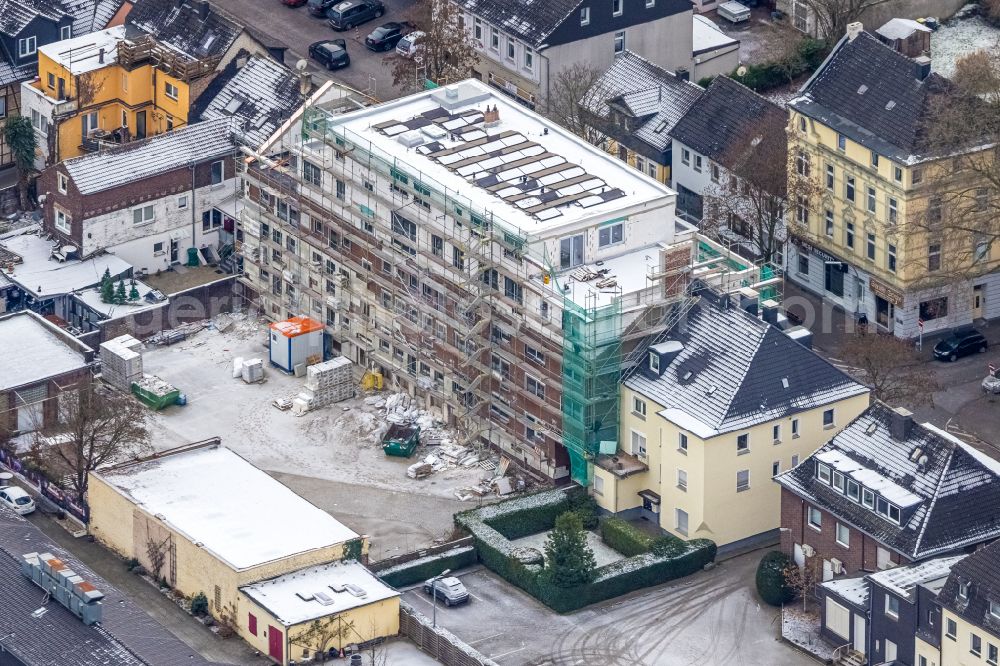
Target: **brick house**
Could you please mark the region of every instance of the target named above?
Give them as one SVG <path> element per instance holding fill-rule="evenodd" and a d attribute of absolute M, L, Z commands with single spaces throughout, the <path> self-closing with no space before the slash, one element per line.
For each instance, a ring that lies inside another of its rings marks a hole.
<path fill-rule="evenodd" d="M 86 258 L 106 250 L 132 265 L 138 275 L 165 270 L 175 264 L 192 262 L 189 249 L 196 248 L 199 263 L 214 263 L 219 252 L 232 242 L 235 195 L 234 147 L 228 117 L 195 124 L 162 135 L 62 162 L 46 170 L 39 179 L 39 192 L 46 194 L 44 229 L 73 249 L 63 254 Z"/>
<path fill-rule="evenodd" d="M 929 423 L 915 424 L 910 412 L 876 403 L 797 467 L 774 478 L 782 486 L 781 517 L 781 548 L 801 565 L 810 557 L 821 567 L 824 582 L 837 576 L 875 571 L 967 550 L 1000 536 L 1000 516 L 994 508 L 1000 503 L 1000 464 Z"/>

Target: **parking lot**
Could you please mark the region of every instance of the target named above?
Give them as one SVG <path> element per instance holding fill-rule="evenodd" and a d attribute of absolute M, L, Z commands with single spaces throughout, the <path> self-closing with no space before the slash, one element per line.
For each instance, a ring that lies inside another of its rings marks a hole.
<path fill-rule="evenodd" d="M 369 51 L 364 44 L 365 36 L 382 23 L 390 21 L 400 22 L 409 20 L 414 0 L 384 0 L 385 12 L 383 17 L 368 22 L 350 31 L 336 32 L 327 25 L 326 19 L 311 16 L 306 6 L 295 8 L 287 7 L 278 0 L 213 0 L 213 3 L 256 30 L 281 40 L 289 46 L 284 63 L 291 68 L 300 59 L 307 59 L 316 82 L 332 79 L 362 91 L 367 91 L 379 100 L 392 99 L 413 91 L 413 86 L 393 86 L 391 70 L 382 63 L 387 54 Z M 309 44 L 321 40 L 341 37 L 346 40 L 351 66 L 329 73 L 309 58 L 307 51 Z"/>
<path fill-rule="evenodd" d="M 776 609 L 760 604 L 753 589 L 755 568 L 764 551 L 757 551 L 721 563 L 716 568 L 671 583 L 644 590 L 567 615 L 558 615 L 483 567 L 476 567 L 456 573 L 473 597 L 468 604 L 450 608 L 438 603 L 437 622 L 502 666 L 527 665 L 535 666 L 588 665 L 668 666 L 780 664 L 784 666 L 805 666 L 814 663 L 810 658 L 779 641 L 780 628 Z M 425 616 L 432 616 L 431 599 L 418 587 L 404 592 L 404 599 Z"/>

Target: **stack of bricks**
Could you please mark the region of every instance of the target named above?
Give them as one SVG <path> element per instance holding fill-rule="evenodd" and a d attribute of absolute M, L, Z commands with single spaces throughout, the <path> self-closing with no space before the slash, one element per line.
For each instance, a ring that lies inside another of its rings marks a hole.
<path fill-rule="evenodd" d="M 354 396 L 354 383 L 352 369 L 352 363 L 346 357 L 338 357 L 325 362 L 309 366 L 307 370 L 306 391 L 299 395 L 308 403 L 310 409 L 314 409 L 347 399 Z"/>
<path fill-rule="evenodd" d="M 141 351 L 142 342 L 129 335 L 123 335 L 100 344 L 100 356 L 102 363 L 102 375 L 104 380 L 111 385 L 125 392 L 130 392 L 132 383 L 141 380 L 143 376 L 143 367 Z"/>

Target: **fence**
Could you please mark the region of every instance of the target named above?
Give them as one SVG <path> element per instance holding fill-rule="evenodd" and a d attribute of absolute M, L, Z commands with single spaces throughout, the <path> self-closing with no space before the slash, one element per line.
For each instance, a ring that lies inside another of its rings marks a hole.
<path fill-rule="evenodd" d="M 424 651 L 448 666 L 498 666 L 494 661 L 488 658 L 442 627 L 432 627 L 430 619 L 422 615 L 404 602 L 400 603 L 400 633 L 408 638 Z"/>
<path fill-rule="evenodd" d="M 89 522 L 89 510 L 85 503 L 77 503 L 72 500 L 70 495 L 55 486 L 40 472 L 30 467 L 17 456 L 15 452 L 0 447 L 0 464 L 19 476 L 38 493 L 61 509 L 65 511 L 84 523 Z"/>
<path fill-rule="evenodd" d="M 459 539 L 435 546 L 390 557 L 369 564 L 368 568 L 377 575 L 380 571 L 426 557 L 442 554 L 456 548 L 474 545 L 474 539 L 470 535 Z"/>

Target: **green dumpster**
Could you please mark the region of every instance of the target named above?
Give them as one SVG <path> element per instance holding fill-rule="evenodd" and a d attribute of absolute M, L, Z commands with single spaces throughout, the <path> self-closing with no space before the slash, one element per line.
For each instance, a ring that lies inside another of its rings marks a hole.
<path fill-rule="evenodd" d="M 179 390 L 166 382 L 154 376 L 147 376 L 137 382 L 132 383 L 131 390 L 138 400 L 152 409 L 159 410 L 176 403 L 180 394 Z"/>
<path fill-rule="evenodd" d="M 186 266 L 191 267 L 196 267 L 200 265 L 198 249 L 194 247 L 187 248 L 187 259 Z"/>
<path fill-rule="evenodd" d="M 414 452 L 419 443 L 420 426 L 410 426 L 399 424 L 391 424 L 388 430 L 382 438 L 383 450 L 386 455 L 391 456 L 410 458 Z"/>

